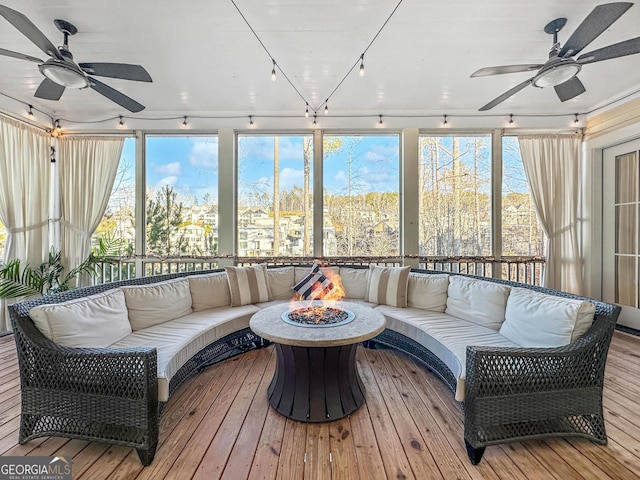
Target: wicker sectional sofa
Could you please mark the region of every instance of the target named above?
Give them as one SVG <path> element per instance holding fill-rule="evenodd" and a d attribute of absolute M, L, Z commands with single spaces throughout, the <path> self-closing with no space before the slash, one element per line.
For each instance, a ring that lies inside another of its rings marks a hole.
<path fill-rule="evenodd" d="M 305 279 L 310 267 L 265 268 L 262 287 L 250 284 L 257 291 L 247 297 L 224 270 L 169 274 L 88 287 L 14 304 L 9 307 L 18 351 L 22 393 L 20 444 L 41 436 L 61 436 L 114 443 L 136 448 L 143 465 L 152 463 L 158 440 L 158 420 L 167 401 L 185 379 L 211 364 L 268 343 L 249 330 L 249 318 L 263 307 L 291 300 L 294 285 Z M 559 435 L 578 435 L 603 444 L 607 442 L 602 413 L 602 391 L 607 351 L 620 310 L 617 306 L 543 288 L 472 276 L 420 270 L 344 267 L 327 267 L 340 276 L 348 300 L 380 309 L 387 319 L 387 329 L 365 346 L 400 349 L 428 367 L 449 386 L 465 411 L 464 437 L 471 462 L 479 462 L 486 446 L 525 439 Z M 390 271 L 394 273 L 382 283 L 378 280 Z"/>

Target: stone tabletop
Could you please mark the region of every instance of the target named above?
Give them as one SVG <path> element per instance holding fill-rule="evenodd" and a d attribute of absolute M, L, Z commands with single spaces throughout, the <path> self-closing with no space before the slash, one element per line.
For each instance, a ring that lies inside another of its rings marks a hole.
<path fill-rule="evenodd" d="M 369 307 L 348 302 L 332 302 L 327 304 L 352 311 L 355 315 L 354 320 L 346 324 L 334 326 L 308 327 L 288 324 L 280 316 L 293 305 L 306 306 L 309 302 L 291 302 L 272 306 L 255 313 L 250 320 L 250 327 L 257 335 L 271 341 L 286 345 L 308 347 L 328 347 L 348 345 L 361 342 L 377 336 L 385 329 L 386 321 L 384 315 Z"/>

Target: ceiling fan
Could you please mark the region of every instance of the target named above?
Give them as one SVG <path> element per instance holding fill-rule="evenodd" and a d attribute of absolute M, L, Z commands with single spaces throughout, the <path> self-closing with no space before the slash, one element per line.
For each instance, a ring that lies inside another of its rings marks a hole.
<path fill-rule="evenodd" d="M 597 6 L 577 28 L 562 47 L 558 41 L 558 33 L 566 24 L 567 18 L 557 18 L 546 25 L 543 31 L 553 35 L 553 45 L 547 61 L 543 64 L 533 64 L 511 65 L 481 68 L 470 76 L 477 77 L 519 72 L 538 71 L 535 75 L 504 93 L 479 109 L 479 111 L 485 111 L 494 107 L 529 85 L 541 88 L 553 86 L 560 100 L 564 102 L 585 92 L 585 87 L 576 75 L 580 72 L 583 65 L 633 54 L 640 53 L 640 36 L 586 53 L 576 59 L 572 58 L 579 53 L 623 15 L 634 3 L 617 2 Z"/>
<path fill-rule="evenodd" d="M 77 34 L 77 28 L 65 20 L 55 19 L 54 23 L 64 36 L 64 44 L 56 48 L 40 30 L 23 14 L 0 4 L 0 14 L 45 53 L 51 57 L 45 61 L 38 58 L 0 48 L 0 55 L 31 61 L 39 64 L 38 68 L 45 78 L 41 83 L 35 93 L 35 97 L 51 100 L 59 100 L 66 87 L 80 89 L 89 87 L 131 112 L 138 112 L 144 109 L 144 106 L 113 88 L 95 79 L 92 75 L 146 82 L 152 82 L 150 75 L 142 66 L 122 63 L 76 63 L 69 49 L 68 42 L 68 37 Z"/>

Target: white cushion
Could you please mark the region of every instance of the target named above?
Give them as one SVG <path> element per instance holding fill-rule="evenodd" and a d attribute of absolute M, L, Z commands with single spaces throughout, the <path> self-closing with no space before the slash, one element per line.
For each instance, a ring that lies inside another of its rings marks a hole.
<path fill-rule="evenodd" d="M 71 347 L 91 347 L 96 348 L 107 347 L 130 334 L 132 330 L 129 322 L 124 293 L 119 288 L 93 295 L 56 304 L 41 305 L 31 309 L 29 314 L 38 330 L 48 339 L 60 345 Z"/>
<path fill-rule="evenodd" d="M 121 287 L 124 292 L 131 326 L 134 331 L 143 329 L 192 313 L 192 300 L 187 277 L 170 280 L 146 285 L 126 286 Z"/>
<path fill-rule="evenodd" d="M 519 346 L 501 335 L 497 331 L 439 312 L 431 312 L 415 308 L 398 308 L 382 305 L 375 308 L 384 314 L 387 322 L 386 327 L 410 338 L 421 344 L 435 354 L 450 369 L 457 381 L 456 385 L 455 400 L 464 402 L 466 377 L 466 346 L 517 347 Z"/>
<path fill-rule="evenodd" d="M 272 299 L 270 290 L 266 274 L 266 265 L 262 264 L 245 267 L 225 267 L 231 295 L 231 306 L 238 306 L 269 301 Z"/>
<path fill-rule="evenodd" d="M 182 317 L 173 321 L 153 326 L 144 330 L 136 331 L 116 343 L 111 347 L 127 347 L 150 346 L 157 348 L 158 393 L 158 400 L 164 402 L 168 400 L 169 394 L 169 383 L 178 370 L 192 357 L 203 348 L 227 335 L 248 327 L 251 316 L 260 309 L 253 305 L 237 307 L 222 307 L 193 313 Z"/>
<path fill-rule="evenodd" d="M 504 321 L 507 298 L 510 290 L 508 286 L 492 282 L 454 275 L 450 275 L 449 283 L 446 313 L 451 315 L 498 331 Z"/>
<path fill-rule="evenodd" d="M 192 300 L 192 307 L 194 312 L 208 309 L 231 305 L 231 297 L 227 277 L 225 272 L 218 272 L 209 274 L 189 276 L 188 278 L 190 291 Z"/>
<path fill-rule="evenodd" d="M 345 293 L 345 297 L 348 299 L 364 299 L 366 295 L 367 291 L 369 273 L 369 269 L 364 268 L 360 269 L 344 267 L 339 267 L 339 273 Z"/>
<path fill-rule="evenodd" d="M 528 347 L 553 347 L 566 345 L 577 339 L 587 331 L 592 323 L 595 311 L 595 305 L 589 302 L 550 295 L 523 288 L 512 288 L 506 307 L 505 321 L 500 329 L 500 334 L 521 346 Z"/>
<path fill-rule="evenodd" d="M 294 294 L 293 287 L 295 283 L 294 267 L 283 267 L 281 268 L 269 268 L 266 272 L 268 285 L 271 291 L 272 299 L 285 299 L 289 300 L 292 299 Z"/>
<path fill-rule="evenodd" d="M 444 312 L 446 308 L 448 286 L 449 284 L 449 275 L 445 274 L 422 274 L 410 272 L 408 280 L 408 285 L 407 302 L 408 306 L 436 312 Z"/>
<path fill-rule="evenodd" d="M 411 267 L 383 267 L 374 265 L 370 265 L 370 269 L 369 280 L 367 290 L 366 300 L 373 303 L 389 305 L 399 307 L 407 307 L 407 299 L 408 279 Z"/>

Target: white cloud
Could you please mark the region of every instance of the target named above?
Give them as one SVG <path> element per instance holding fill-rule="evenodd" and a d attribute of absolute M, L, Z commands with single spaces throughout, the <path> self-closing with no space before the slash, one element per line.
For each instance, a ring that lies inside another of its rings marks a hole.
<path fill-rule="evenodd" d="M 217 169 L 218 163 L 218 144 L 217 139 L 195 139 L 192 144 L 191 150 L 189 153 L 189 165 L 195 167 L 202 167 L 212 169 Z"/>
<path fill-rule="evenodd" d="M 156 189 L 160 189 L 167 185 L 170 186 L 174 186 L 177 182 L 179 177 L 175 176 L 168 176 L 163 178 L 157 182 L 154 188 Z"/>
<path fill-rule="evenodd" d="M 178 176 L 182 174 L 182 170 L 180 162 L 174 162 L 161 165 L 154 165 L 154 170 L 158 173 L 169 176 Z"/>
<path fill-rule="evenodd" d="M 295 185 L 302 187 L 304 182 L 304 171 L 290 168 L 283 168 L 280 174 L 280 190 L 288 190 Z"/>

